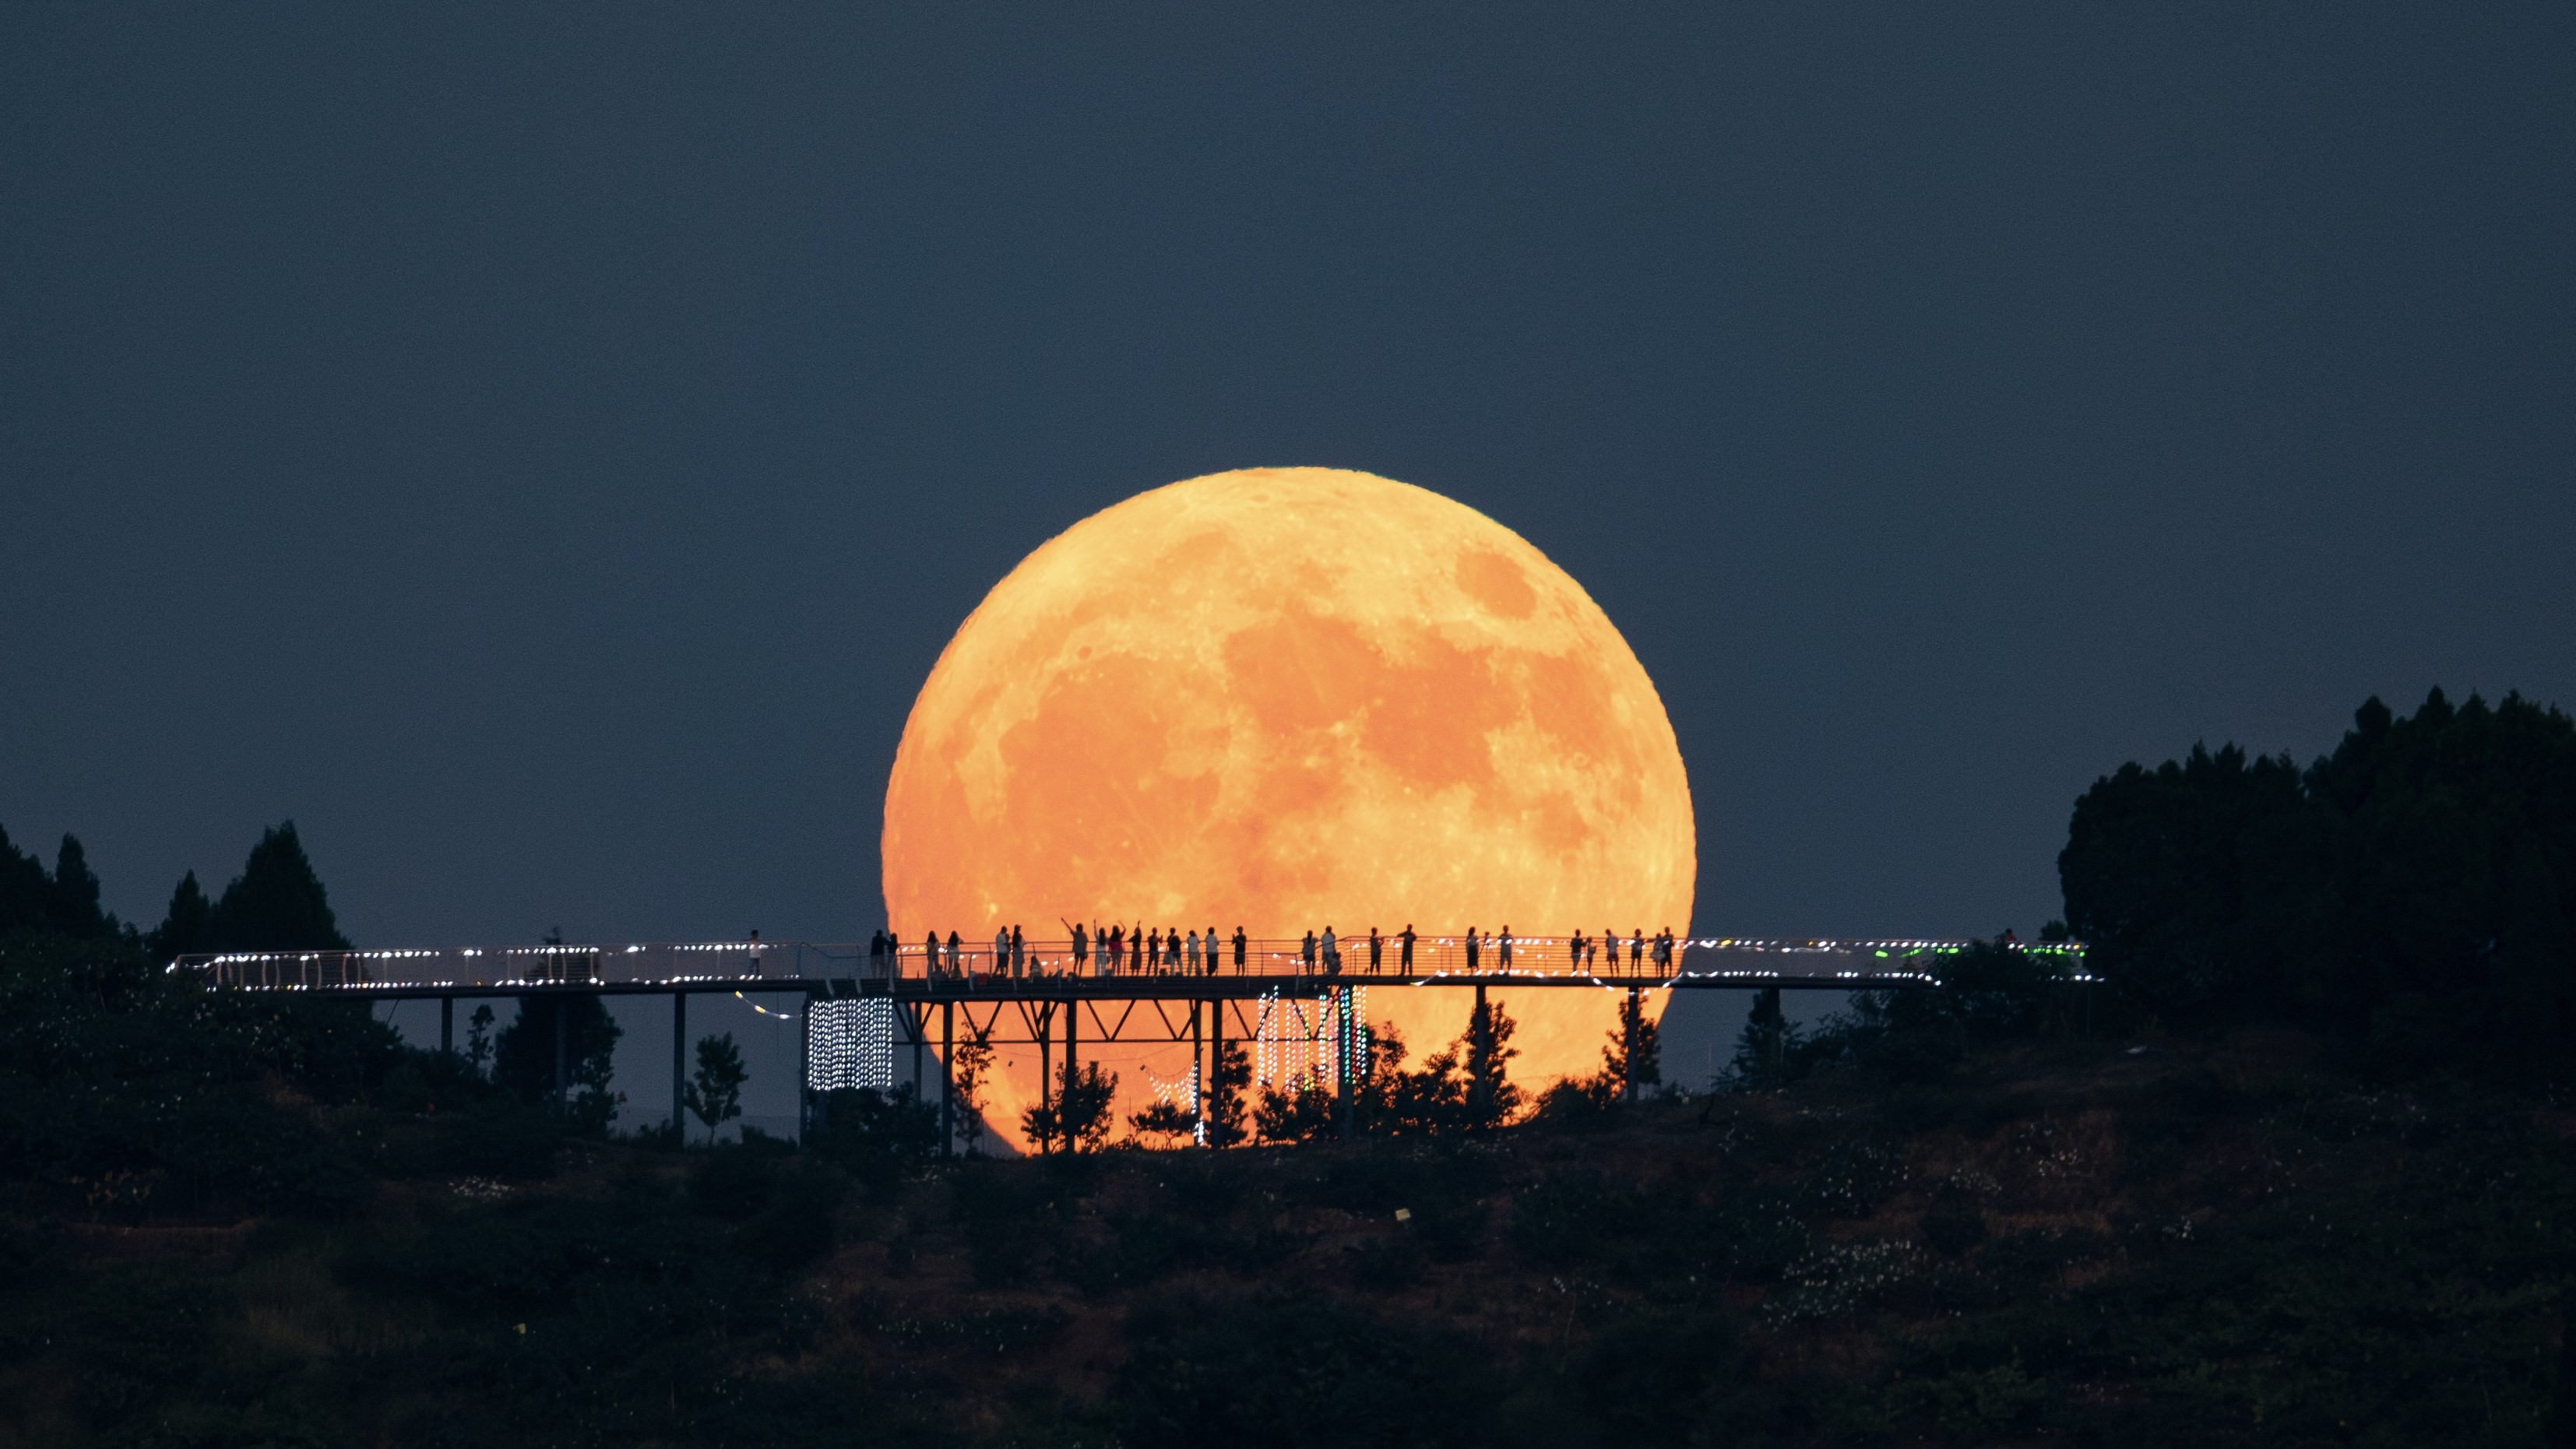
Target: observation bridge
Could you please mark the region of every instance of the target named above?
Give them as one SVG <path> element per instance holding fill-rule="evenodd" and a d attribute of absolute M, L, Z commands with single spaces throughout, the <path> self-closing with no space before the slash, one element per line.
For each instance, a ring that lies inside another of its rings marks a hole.
<path fill-rule="evenodd" d="M 801 995 L 800 1072 L 808 1094 L 845 1087 L 893 1087 L 895 1052 L 910 1049 L 913 1082 L 925 1086 L 923 1055 L 936 1042 L 946 1120 L 950 1065 L 959 1036 L 989 1045 L 1036 1045 L 1046 1085 L 1058 1050 L 1070 1075 L 1081 1043 L 1192 1046 L 1192 1097 L 1224 1043 L 1297 1044 L 1345 1096 L 1367 1050 L 1358 996 L 1367 989 L 1468 989 L 1482 1006 L 1488 988 L 1624 991 L 1631 1003 L 1658 989 L 1938 990 L 1942 960 L 1974 944 L 1963 940 L 1679 938 L 1662 950 L 1655 939 L 1463 935 L 1339 938 L 1332 956 L 1302 940 L 1219 938 L 1212 949 L 1106 953 L 1065 940 L 947 945 L 746 941 L 190 954 L 167 966 L 216 988 L 371 1001 L 440 1001 L 440 1050 L 454 1051 L 454 1002 L 459 998 L 668 995 L 673 1007 L 673 1122 L 680 1121 L 688 997 L 712 993 Z M 2013 947 L 2051 961 L 2061 980 L 2088 982 L 2080 944 L 2037 944 Z M 566 1082 L 565 1014 L 556 1012 L 556 1081 Z"/>

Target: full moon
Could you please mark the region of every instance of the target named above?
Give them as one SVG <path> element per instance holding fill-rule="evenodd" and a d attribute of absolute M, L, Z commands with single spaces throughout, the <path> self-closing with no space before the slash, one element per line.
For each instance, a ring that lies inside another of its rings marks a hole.
<path fill-rule="evenodd" d="M 932 929 L 984 942 L 1016 922 L 1031 938 L 1060 939 L 1069 920 L 1290 937 L 1331 926 L 1344 937 L 1411 926 L 1428 936 L 1507 927 L 1523 935 L 1689 928 L 1696 869 L 1694 821 L 1684 766 L 1661 699 L 1627 642 L 1581 586 L 1522 537 L 1472 509 L 1427 490 L 1361 472 L 1292 467 L 1226 472 L 1155 488 L 1085 519 L 1039 548 L 990 591 L 943 651 L 908 716 L 886 794 L 882 857 L 888 922 L 911 940 Z M 1527 1090 L 1595 1069 L 1617 1011 L 1612 991 L 1533 988 L 1495 993 L 1519 1024 L 1512 1074 Z M 1463 990 L 1388 988 L 1367 993 L 1364 1016 L 1400 1031 L 1414 1062 L 1463 1032 L 1471 1000 Z M 1085 1044 L 1084 1058 L 1122 1072 L 1120 1117 L 1187 1075 L 1189 1047 Z M 1038 1093 L 1035 1049 L 1000 1048 L 987 1095 L 988 1118 L 1010 1138 Z"/>

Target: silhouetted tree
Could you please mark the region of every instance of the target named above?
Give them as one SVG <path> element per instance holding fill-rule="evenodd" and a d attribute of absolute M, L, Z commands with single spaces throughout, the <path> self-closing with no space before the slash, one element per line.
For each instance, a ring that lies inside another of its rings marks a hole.
<path fill-rule="evenodd" d="M 986 1128 L 984 1086 L 995 1054 L 985 1034 L 977 1033 L 954 1048 L 951 1066 L 951 1088 L 955 1104 L 954 1118 L 964 1151 L 969 1156 L 980 1156 L 982 1139 Z"/>
<path fill-rule="evenodd" d="M 684 1107 L 706 1125 L 711 1145 L 722 1122 L 741 1116 L 740 1096 L 748 1075 L 738 1049 L 729 1033 L 701 1038 L 696 1046 L 697 1068 L 683 1090 Z"/>
<path fill-rule="evenodd" d="M 1160 1139 L 1166 1147 L 1177 1145 L 1181 1140 L 1193 1137 L 1198 1118 L 1191 1109 L 1177 1102 L 1157 1100 L 1129 1116 L 1129 1126 L 1134 1133 Z"/>
<path fill-rule="evenodd" d="M 2099 781 L 2077 802 L 2060 868 L 2070 930 L 2090 947 L 2089 969 L 2107 979 L 2132 1010 L 2177 1024 L 2279 1019 L 2325 1027 L 2386 1045 L 2424 1063 L 2503 1064 L 2565 1076 L 2576 1064 L 2565 1023 L 2576 1000 L 2576 958 L 2566 945 L 2565 906 L 2576 886 L 2576 721 L 2511 694 L 2493 708 L 2475 695 L 2456 707 L 2436 688 L 2407 720 L 2368 700 L 2333 753 L 2301 772 L 2286 758 L 2250 761 L 2232 746 L 2148 770 L 2133 764 Z"/>
<path fill-rule="evenodd" d="M 1739 1035 L 1729 1073 L 1739 1087 L 1752 1090 L 1773 1090 L 1791 1080 L 1799 1060 L 1799 1030 L 1785 1019 L 1779 987 L 1757 989 L 1745 1025 Z"/>
<path fill-rule="evenodd" d="M 1621 1025 L 1609 1031 L 1602 1052 L 1604 1079 L 1615 1089 L 1624 1090 L 1632 1087 L 1640 1091 L 1661 1084 L 1659 1023 L 1645 1013 L 1641 996 L 1624 997 L 1619 1006 Z"/>
<path fill-rule="evenodd" d="M 0 829 L 0 935 L 50 930 L 52 885 L 39 859 L 14 847 L 4 829 Z"/>
<path fill-rule="evenodd" d="M 1263 1142 L 1286 1143 L 1325 1140 L 1335 1135 L 1335 1097 L 1313 1078 L 1301 1077 L 1289 1085 L 1265 1087 L 1254 1110 L 1255 1125 Z"/>
<path fill-rule="evenodd" d="M 1210 1092 L 1206 1109 L 1208 1146 L 1221 1148 L 1239 1144 L 1249 1137 L 1247 1094 L 1252 1078 L 1252 1066 L 1248 1050 L 1238 1041 L 1229 1041 L 1216 1053 L 1210 1077 Z"/>
<path fill-rule="evenodd" d="M 92 939 L 113 934 L 117 926 L 100 906 L 101 883 L 87 865 L 83 847 L 73 834 L 65 833 L 60 844 L 56 864 L 49 886 L 48 914 L 50 927 L 60 934 L 77 939 Z"/>
<path fill-rule="evenodd" d="M 1059 1141 L 1067 1152 L 1095 1151 L 1103 1145 L 1114 1120 L 1111 1108 L 1119 1079 L 1116 1073 L 1104 1073 L 1096 1062 L 1076 1067 L 1068 1063 L 1052 1103 L 1026 1108 L 1022 1118 L 1023 1130 L 1047 1152 Z"/>
<path fill-rule="evenodd" d="M 323 885 L 303 850 L 292 820 L 266 831 L 250 853 L 241 876 L 230 883 L 212 909 L 208 930 L 208 949 L 231 951 L 347 950 L 349 942 L 340 934 Z"/>
<path fill-rule="evenodd" d="M 1472 1130 L 1481 1130 L 1510 1120 L 1522 1102 L 1522 1093 L 1508 1078 L 1508 1061 L 1520 1054 L 1510 1043 L 1517 1025 L 1498 1000 L 1481 1003 L 1471 1010 L 1468 1031 L 1461 1040 L 1466 1081 L 1467 1126 Z"/>
<path fill-rule="evenodd" d="M 166 963 L 178 956 L 208 950 L 212 906 L 192 870 L 185 873 L 173 892 L 162 923 L 147 936 L 147 945 L 154 959 Z"/>
<path fill-rule="evenodd" d="M 529 1102 L 548 1102 L 564 1112 L 578 1130 L 604 1131 L 615 1111 L 611 1087 L 614 1049 L 623 1032 L 598 996 L 534 994 L 519 997 L 517 1016 L 493 1041 L 493 1081 Z M 558 1017 L 564 1046 L 564 1079 L 556 1078 Z"/>
<path fill-rule="evenodd" d="M 485 1064 L 493 1058 L 494 1050 L 491 1028 L 496 1016 L 488 1003 L 478 1004 L 469 1019 L 466 1059 L 478 1078 L 482 1075 Z"/>

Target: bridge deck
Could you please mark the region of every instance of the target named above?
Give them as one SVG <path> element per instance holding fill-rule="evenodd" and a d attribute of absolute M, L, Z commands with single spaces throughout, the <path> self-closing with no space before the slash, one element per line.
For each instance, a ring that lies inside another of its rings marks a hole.
<path fill-rule="evenodd" d="M 1068 942 L 1028 943 L 1015 960 L 991 949 L 942 951 L 935 961 L 918 943 L 886 956 L 857 945 L 749 941 L 708 943 L 243 953 L 182 956 L 168 969 L 194 972 L 214 986 L 395 1000 L 548 993 L 623 995 L 753 991 L 934 1001 L 1110 999 L 1225 1000 L 1317 994 L 1345 986 L 1638 989 L 1902 989 L 1939 985 L 1940 960 L 1970 943 L 1932 940 L 1799 941 L 1722 938 L 1677 941 L 1670 965 L 1632 957 L 1627 941 L 1577 960 L 1564 937 L 1515 939 L 1508 957 L 1480 942 L 1472 965 L 1463 939 L 1422 937 L 1408 969 L 1390 937 L 1372 967 L 1364 937 L 1342 942 L 1340 969 L 1307 958 L 1301 942 L 1249 941 L 1239 964 L 1231 950 L 1170 964 L 1074 954 Z M 2061 970 L 2080 980 L 2080 946 L 2028 947 L 2061 958 Z"/>

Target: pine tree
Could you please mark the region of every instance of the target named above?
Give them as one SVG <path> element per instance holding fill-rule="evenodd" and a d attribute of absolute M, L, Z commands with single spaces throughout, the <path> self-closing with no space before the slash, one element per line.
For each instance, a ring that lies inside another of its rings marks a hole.
<path fill-rule="evenodd" d="M 53 930 L 67 937 L 93 939 L 114 934 L 115 922 L 100 908 L 101 883 L 87 865 L 84 850 L 77 838 L 67 832 L 62 838 L 53 875 L 48 885 L 48 920 Z"/>
<path fill-rule="evenodd" d="M 292 820 L 266 831 L 250 853 L 241 876 L 230 883 L 212 910 L 208 933 L 210 949 L 236 951 L 346 950 L 350 944 L 339 931 L 323 885 L 303 850 Z"/>
<path fill-rule="evenodd" d="M 162 923 L 148 935 L 147 943 L 154 959 L 165 963 L 179 956 L 208 950 L 212 906 L 193 872 L 188 871 L 174 890 Z"/>
<path fill-rule="evenodd" d="M 1607 1033 L 1607 1043 L 1602 1050 L 1604 1080 L 1614 1091 L 1623 1092 L 1633 1087 L 1643 1096 L 1644 1089 L 1661 1084 L 1659 1023 L 1644 1013 L 1641 998 L 1631 997 L 1620 1002 L 1621 1025 Z"/>
<path fill-rule="evenodd" d="M 15 848 L 4 829 L 0 829 L 0 935 L 47 930 L 50 922 L 51 884 L 39 859 Z"/>
<path fill-rule="evenodd" d="M 1760 1090 L 1775 1089 L 1787 1083 L 1797 1059 L 1798 1030 L 1785 1019 L 1777 986 L 1757 991 L 1745 1026 L 1740 1034 L 1732 1064 L 1732 1074 L 1742 1087 Z"/>
<path fill-rule="evenodd" d="M 1467 1087 L 1468 1128 L 1477 1131 L 1509 1121 L 1523 1100 L 1520 1089 L 1507 1078 L 1508 1061 L 1520 1053 L 1509 1045 L 1517 1025 L 1498 1001 L 1478 1004 L 1471 1013 L 1468 1031 L 1462 1041 Z"/>

